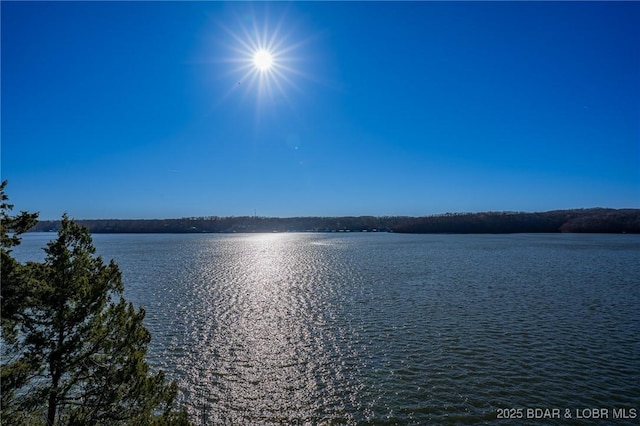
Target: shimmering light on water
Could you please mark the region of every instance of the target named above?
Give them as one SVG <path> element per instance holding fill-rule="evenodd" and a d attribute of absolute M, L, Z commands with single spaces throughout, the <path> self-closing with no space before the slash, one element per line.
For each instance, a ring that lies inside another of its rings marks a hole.
<path fill-rule="evenodd" d="M 517 235 L 493 236 L 268 234 L 256 235 L 95 235 L 95 242 L 104 258 L 115 258 L 123 270 L 128 297 L 147 308 L 147 323 L 153 334 L 150 361 L 168 371 L 184 389 L 183 400 L 195 420 L 209 424 L 426 424 L 495 424 L 497 408 L 537 407 L 546 408 L 640 408 L 640 238 L 633 236 L 581 235 Z M 26 257 L 43 236 L 29 235 L 22 252 Z"/>
<path fill-rule="evenodd" d="M 330 261 L 322 250 L 308 246 L 302 251 L 295 235 L 278 234 L 236 238 L 223 245 L 214 239 L 201 255 L 215 261 L 200 263 L 198 293 L 191 299 L 195 304 L 188 311 L 188 329 L 194 344 L 185 358 L 184 370 L 179 374 L 185 378 L 185 387 L 197 393 L 205 407 L 203 414 L 216 423 L 227 420 L 233 424 L 270 421 L 290 421 L 317 422 L 346 415 L 343 398 L 335 398 L 341 387 L 350 386 L 341 380 L 344 375 L 339 363 L 347 361 L 351 355 L 342 349 L 330 324 L 332 308 L 325 295 L 331 285 L 326 266 Z"/>

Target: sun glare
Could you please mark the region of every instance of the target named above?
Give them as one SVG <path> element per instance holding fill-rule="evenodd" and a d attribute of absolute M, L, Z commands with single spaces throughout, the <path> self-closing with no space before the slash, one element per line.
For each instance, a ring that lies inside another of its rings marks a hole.
<path fill-rule="evenodd" d="M 308 78 L 306 74 L 300 67 L 302 63 L 301 57 L 303 53 L 302 48 L 310 39 L 300 38 L 301 34 L 299 30 L 300 26 L 285 19 L 285 13 L 275 20 L 268 20 L 269 13 L 260 13 L 254 10 L 238 18 L 237 25 L 231 26 L 221 25 L 230 38 L 228 62 L 235 63 L 236 67 L 229 71 L 229 75 L 233 76 L 233 89 L 229 89 L 229 94 L 240 89 L 246 93 L 255 94 L 258 105 L 271 99 L 279 99 L 289 102 L 290 89 L 301 90 L 296 81 L 301 78 Z"/>
<path fill-rule="evenodd" d="M 253 61 L 254 65 L 258 70 L 263 72 L 268 70 L 272 67 L 273 61 L 273 57 L 271 53 L 266 50 L 262 49 L 257 51 L 256 51 L 253 57 Z"/>

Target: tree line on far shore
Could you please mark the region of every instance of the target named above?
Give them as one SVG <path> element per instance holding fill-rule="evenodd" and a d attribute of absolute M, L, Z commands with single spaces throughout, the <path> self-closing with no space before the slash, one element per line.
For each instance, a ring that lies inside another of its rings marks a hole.
<path fill-rule="evenodd" d="M 573 233 L 640 233 L 640 209 L 620 209 L 592 208 L 587 209 L 559 210 L 535 213 L 515 212 L 450 213 L 420 217 L 392 216 L 324 217 L 301 217 L 283 218 L 248 216 L 240 217 L 195 217 L 175 219 L 117 219 L 77 220 L 79 224 L 88 228 L 91 233 L 241 233 L 264 232 L 364 232 L 433 233 L 548 233 L 568 232 Z M 47 232 L 59 230 L 61 221 L 39 221 L 31 231 Z"/>

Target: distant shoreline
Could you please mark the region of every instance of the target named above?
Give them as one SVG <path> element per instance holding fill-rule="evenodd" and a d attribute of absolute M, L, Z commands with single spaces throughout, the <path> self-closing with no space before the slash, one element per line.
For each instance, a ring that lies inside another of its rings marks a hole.
<path fill-rule="evenodd" d="M 87 227 L 91 233 L 261 233 L 284 232 L 381 232 L 447 234 L 489 234 L 536 233 L 640 233 L 640 209 L 625 209 L 592 208 L 586 209 L 558 210 L 532 213 L 522 212 L 502 212 L 450 213 L 420 217 L 394 216 L 299 217 L 279 218 L 250 216 L 238 217 L 195 217 L 175 219 L 113 219 L 75 220 L 80 224 Z M 60 221 L 42 220 L 29 232 L 48 232 L 57 231 Z"/>

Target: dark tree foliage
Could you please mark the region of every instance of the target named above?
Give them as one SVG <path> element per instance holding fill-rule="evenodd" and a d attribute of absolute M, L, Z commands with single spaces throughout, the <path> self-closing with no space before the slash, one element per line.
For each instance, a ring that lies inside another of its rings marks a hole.
<path fill-rule="evenodd" d="M 200 233 L 205 232 L 220 233 L 283 232 L 314 232 L 351 231 L 355 232 L 364 231 L 387 231 L 403 220 L 399 217 L 375 217 L 371 216 L 349 217 L 303 217 L 281 218 L 246 216 L 242 217 L 196 217 L 176 219 L 125 220 L 83 220 L 78 222 L 88 227 L 92 233 Z M 42 232 L 52 231 L 58 229 L 59 221 L 41 221 L 34 230 Z"/>
<path fill-rule="evenodd" d="M 20 303 L 10 309 L 5 328 L 4 293 L 3 298 L 3 317 L 2 400 L 2 424 L 86 425 L 119 425 L 188 424 L 186 413 L 173 411 L 177 387 L 174 381 L 167 385 L 163 371 L 151 373 L 145 358 L 151 336 L 143 324 L 144 309 L 137 310 L 123 298 L 123 284 L 118 266 L 112 261 L 107 265 L 96 255 L 89 232 L 64 215 L 56 238 L 47 245 L 45 262 L 20 264 L 13 259 L 4 245 L 6 240 L 16 245 L 16 234 L 10 237 L 3 226 L 3 281 L 1 285 L 21 289 L 11 296 Z M 25 223 L 9 216 L 3 204 L 3 220 L 7 219 L 6 224 Z M 5 250 L 9 269 L 5 271 Z"/>
<path fill-rule="evenodd" d="M 16 315 L 23 309 L 28 296 L 25 292 L 25 288 L 19 285 L 19 280 L 14 278 L 20 273 L 21 265 L 12 258 L 11 253 L 12 248 L 20 244 L 20 235 L 24 233 L 37 224 L 38 213 L 22 212 L 18 215 L 10 215 L 14 205 L 8 203 L 8 198 L 5 192 L 7 181 L 0 183 L 0 228 L 1 274 L 0 279 L 1 287 L 0 303 L 3 338 L 8 341 L 15 340 L 15 333 Z"/>
<path fill-rule="evenodd" d="M 560 210 L 540 213 L 504 212 L 471 213 L 459 214 L 449 214 L 417 218 L 405 221 L 394 228 L 394 232 L 417 233 L 492 233 L 496 234 L 511 233 L 547 233 L 570 232 L 613 233 L 640 233 L 640 209 L 625 209 L 621 210 L 597 209 Z"/>
<path fill-rule="evenodd" d="M 619 210 L 613 210 L 600 209 L 591 211 L 587 214 L 575 217 L 563 224 L 560 229 L 563 232 L 572 232 L 591 233 L 595 232 L 608 233 L 640 233 L 640 213 L 636 210 L 627 209 Z"/>
<path fill-rule="evenodd" d="M 358 232 L 365 231 L 419 233 L 521 233 L 590 232 L 613 233 L 640 233 L 640 209 L 590 209 L 563 210 L 535 213 L 511 212 L 451 213 L 421 217 L 388 216 L 380 217 L 367 216 L 351 217 L 298 217 L 286 218 L 254 217 L 203 217 L 159 220 L 85 220 L 78 222 L 90 229 L 94 233 L 200 233 L 204 232 L 223 233 L 282 232 L 340 232 L 345 231 Z M 59 221 L 42 221 L 33 229 L 39 231 L 50 231 L 58 229 Z"/>

